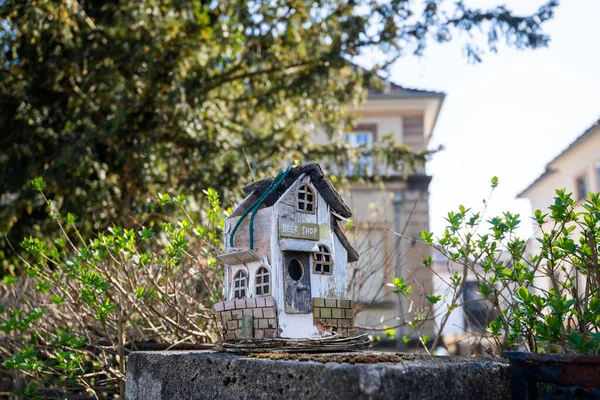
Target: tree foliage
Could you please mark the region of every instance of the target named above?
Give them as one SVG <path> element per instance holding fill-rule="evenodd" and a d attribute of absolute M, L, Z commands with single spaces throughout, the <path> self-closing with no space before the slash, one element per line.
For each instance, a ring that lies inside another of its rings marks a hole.
<path fill-rule="evenodd" d="M 541 27 L 551 17 L 557 1 L 551 0 L 531 15 L 517 16 L 503 6 L 485 10 L 468 8 L 462 1 L 444 8 L 441 0 L 428 0 L 421 6 L 410 0 L 378 1 L 277 1 L 85 0 L 65 2 L 49 0 L 23 1 L 9 0 L 0 2 L 0 232 L 16 243 L 27 234 L 51 230 L 44 203 L 28 186 L 30 179 L 42 175 L 47 183 L 46 194 L 64 216 L 68 211 L 81 217 L 84 236 L 114 223 L 141 224 L 155 213 L 148 200 L 159 193 L 186 193 L 199 197 L 203 188 L 214 187 L 226 194 L 250 177 L 250 167 L 259 175 L 266 175 L 281 164 L 309 157 L 313 149 L 321 156 L 339 154 L 341 135 L 350 122 L 348 107 L 364 97 L 365 88 L 373 85 L 380 70 L 404 54 L 421 53 L 429 41 L 447 42 L 460 32 L 481 33 L 493 51 L 499 39 L 520 48 L 535 48 L 549 43 Z M 382 62 L 367 71 L 351 65 L 352 58 L 367 51 L 379 51 Z M 331 148 L 313 148 L 307 132 L 319 128 L 335 139 Z M 390 146 L 396 153 L 387 158 L 397 161 L 415 156 L 402 146 Z M 466 43 L 468 55 L 478 61 L 482 51 L 470 42 Z"/>

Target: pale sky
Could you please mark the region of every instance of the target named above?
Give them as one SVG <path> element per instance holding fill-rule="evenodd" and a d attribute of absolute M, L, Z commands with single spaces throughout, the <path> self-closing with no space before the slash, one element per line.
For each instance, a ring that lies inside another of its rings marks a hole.
<path fill-rule="evenodd" d="M 428 166 L 428 173 L 434 177 L 430 187 L 431 229 L 437 233 L 442 232 L 446 225 L 443 219 L 447 212 L 456 209 L 460 203 L 467 207 L 480 208 L 490 189 L 489 182 L 494 175 L 499 176 L 500 184 L 492 198 L 488 212 L 495 215 L 504 210 L 520 213 L 527 228 L 522 230 L 521 235 L 529 235 L 532 231 L 529 217 L 531 212 L 528 200 L 517 200 L 515 196 L 540 175 L 548 163 L 600 117 L 600 0 L 562 0 L 553 20 L 548 23 L 546 29 L 553 39 L 547 49 L 521 51 L 500 47 L 498 54 L 487 53 L 480 64 L 470 65 L 461 53 L 462 45 L 458 40 L 447 44 L 429 46 L 422 58 L 404 57 L 391 70 L 391 79 L 400 85 L 446 92 L 447 96 L 434 131 L 431 147 L 443 144 L 447 149 L 433 157 Z M 543 0 L 507 0 L 505 5 L 518 11 L 529 12 L 537 8 Z M 480 6 L 499 4 L 497 0 L 471 0 L 469 4 Z"/>

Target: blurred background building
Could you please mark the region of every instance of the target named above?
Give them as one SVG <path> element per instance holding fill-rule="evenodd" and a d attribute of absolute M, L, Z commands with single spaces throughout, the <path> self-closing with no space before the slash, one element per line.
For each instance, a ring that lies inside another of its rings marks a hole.
<path fill-rule="evenodd" d="M 567 193 L 572 193 L 575 200 L 585 199 L 589 192 L 600 192 L 600 118 L 570 144 L 570 145 L 547 164 L 544 172 L 516 197 L 523 199 L 528 199 L 531 204 L 532 211 L 539 210 L 546 213 L 549 206 L 553 204 L 557 189 L 566 189 Z M 534 254 L 540 248 L 538 240 L 529 240 L 527 250 Z M 545 278 L 538 281 L 538 286 L 543 289 L 547 289 L 551 286 L 549 278 Z M 542 228 L 544 232 L 549 232 L 552 228 L 551 223 L 547 222 Z M 542 235 L 544 233 L 534 231 L 534 237 Z M 577 230 L 573 233 L 577 236 Z"/>
<path fill-rule="evenodd" d="M 412 299 L 416 302 L 424 301 L 424 292 L 432 293 L 432 272 L 421 266 L 422 259 L 430 254 L 429 246 L 422 246 L 415 241 L 421 231 L 429 229 L 429 197 L 428 188 L 432 177 L 426 174 L 425 164 L 413 170 L 396 171 L 370 157 L 362 157 L 348 172 L 363 178 L 352 182 L 344 197 L 355 215 L 350 233 L 361 257 L 349 274 L 351 291 L 360 308 L 356 321 L 357 325 L 377 331 L 400 324 L 402 315 L 409 320 L 416 309 L 405 301 L 399 305 L 398 297 L 388 285 L 397 277 L 402 277 L 413 286 Z M 382 90 L 371 90 L 364 105 L 356 111 L 358 118 L 353 131 L 345 134 L 345 140 L 353 146 L 371 146 L 379 142 L 384 135 L 392 134 L 396 141 L 415 151 L 426 151 L 445 97 L 445 93 L 407 88 L 392 83 Z M 328 138 L 322 131 L 313 135 L 317 144 L 327 143 Z M 433 324 L 428 322 L 421 333 L 433 335 Z M 411 332 L 398 328 L 395 337 L 401 341 L 403 335 Z M 375 170 L 381 176 L 376 179 L 371 177 Z"/>

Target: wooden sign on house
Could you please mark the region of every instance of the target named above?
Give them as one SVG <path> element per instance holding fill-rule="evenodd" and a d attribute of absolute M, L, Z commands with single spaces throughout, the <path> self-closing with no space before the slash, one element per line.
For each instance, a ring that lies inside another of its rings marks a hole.
<path fill-rule="evenodd" d="M 358 254 L 339 227 L 338 221 L 352 217 L 351 211 L 317 163 L 309 162 L 301 166 L 285 169 L 275 178 L 267 178 L 244 187 L 247 196 L 225 221 L 225 252 L 218 257 L 225 265 L 224 301 L 214 305 L 225 340 L 284 338 L 311 338 L 335 335 L 347 337 L 354 333 L 353 301 L 347 298 L 347 264 L 358 260 Z"/>

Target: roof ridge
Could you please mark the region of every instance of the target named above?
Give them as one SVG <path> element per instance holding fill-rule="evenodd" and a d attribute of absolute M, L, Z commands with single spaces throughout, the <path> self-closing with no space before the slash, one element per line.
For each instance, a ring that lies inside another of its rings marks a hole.
<path fill-rule="evenodd" d="M 266 207 L 272 207 L 290 187 L 303 175 L 309 176 L 312 184 L 332 210 L 341 217 L 348 218 L 352 217 L 352 212 L 332 183 L 319 164 L 313 161 L 310 161 L 298 166 L 291 168 L 286 178 L 273 193 L 266 198 L 263 204 Z M 357 261 L 359 257 L 358 253 L 350 243 L 337 223 L 338 218 L 332 211 L 330 217 L 332 231 L 336 234 L 343 247 L 347 250 L 349 262 Z M 267 177 L 243 187 L 244 192 L 250 196 L 252 194 L 259 196 L 267 189 L 274 178 L 272 177 Z M 242 205 L 240 204 L 231 215 L 237 212 Z"/>

